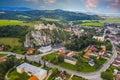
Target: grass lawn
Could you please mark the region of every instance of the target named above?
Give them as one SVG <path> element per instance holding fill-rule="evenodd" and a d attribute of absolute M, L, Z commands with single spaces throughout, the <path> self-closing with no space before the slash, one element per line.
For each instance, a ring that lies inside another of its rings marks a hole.
<path fill-rule="evenodd" d="M 60 66 L 65 68 L 73 70 L 77 70 L 75 65 L 73 65 L 68 63 L 62 62 L 64 63 L 59 64 Z"/>
<path fill-rule="evenodd" d="M 32 63 L 31 64 L 37 67 L 40 67 L 39 63 L 34 62 Z"/>
<path fill-rule="evenodd" d="M 82 77 L 75 76 L 75 74 L 72 78 L 72 80 L 85 80 L 87 79 L 83 79 Z"/>
<path fill-rule="evenodd" d="M 0 58 L 6 56 L 8 54 L 0 54 Z"/>
<path fill-rule="evenodd" d="M 79 63 L 80 67 L 79 65 L 80 71 L 81 72 L 92 72 L 97 70 L 95 66 L 92 67 L 87 64 L 83 63 Z M 60 66 L 65 68 L 68 69 L 75 70 L 76 71 L 78 67 L 77 65 L 73 65 L 68 63 L 62 62 L 64 63 L 59 64 Z"/>
<path fill-rule="evenodd" d="M 14 70 L 9 73 L 8 76 L 8 80 L 17 80 L 19 78 L 22 80 L 28 80 L 29 78 L 29 76 L 25 73 L 19 74 L 16 70 L 15 68 Z"/>
<path fill-rule="evenodd" d="M 48 71 L 52 69 L 48 67 L 43 67 L 43 69 L 48 70 Z"/>
<path fill-rule="evenodd" d="M 2 38 L 1 36 L 0 40 L 0 44 L 10 45 L 12 47 L 16 46 L 20 46 L 23 45 L 19 42 L 19 38 Z"/>
<path fill-rule="evenodd" d="M 0 26 L 13 25 L 17 25 L 22 23 L 22 21 L 16 20 L 0 20 Z"/>
<path fill-rule="evenodd" d="M 43 56 L 43 59 L 48 61 L 52 61 L 58 54 L 56 51 L 55 53 L 53 53 Z"/>

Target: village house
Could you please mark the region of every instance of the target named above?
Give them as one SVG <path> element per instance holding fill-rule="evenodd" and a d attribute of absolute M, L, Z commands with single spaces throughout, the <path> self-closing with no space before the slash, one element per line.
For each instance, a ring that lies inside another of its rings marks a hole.
<path fill-rule="evenodd" d="M 46 78 L 47 75 L 47 71 L 43 69 L 37 67 L 29 64 L 27 63 L 24 63 L 16 67 L 16 69 L 18 73 L 22 74 L 23 72 L 26 72 L 28 75 L 31 76 L 31 78 L 27 80 L 32 80 L 32 79 L 35 79 L 35 75 L 37 79 L 36 80 L 38 79 L 38 80 L 44 80 Z M 31 79 L 31 78 L 33 78 Z"/>
<path fill-rule="evenodd" d="M 120 63 L 120 57 L 119 55 L 116 59 L 116 62 Z"/>
<path fill-rule="evenodd" d="M 83 57 L 85 58 L 89 58 L 90 54 L 91 54 L 91 50 L 88 50 L 84 55 Z"/>
<path fill-rule="evenodd" d="M 66 55 L 70 57 L 76 56 L 75 52 L 73 51 L 71 51 L 71 52 Z"/>
<path fill-rule="evenodd" d="M 69 63 L 75 65 L 77 61 L 78 60 L 72 57 L 76 56 L 75 52 L 73 51 L 72 51 L 67 54 L 65 54 L 65 50 L 62 48 L 61 48 L 58 53 L 58 55 L 64 56 L 64 62 Z"/>
<path fill-rule="evenodd" d="M 114 69 L 113 75 L 115 79 L 116 80 L 120 80 L 120 73 L 119 75 L 120 71 L 116 69 Z"/>
<path fill-rule="evenodd" d="M 64 72 L 61 72 L 60 75 L 59 73 L 55 79 L 56 80 L 65 80 L 66 76 Z"/>
<path fill-rule="evenodd" d="M 51 51 L 52 49 L 51 45 L 47 46 L 43 46 L 39 49 L 38 50 L 43 53 Z"/>
<path fill-rule="evenodd" d="M 0 63 L 6 61 L 6 59 L 7 58 L 4 57 L 0 58 Z"/>
<path fill-rule="evenodd" d="M 75 65 L 77 63 L 77 59 L 74 58 L 69 56 L 65 56 L 64 58 L 64 62 L 69 63 L 73 65 Z"/>
<path fill-rule="evenodd" d="M 112 64 L 113 66 L 118 67 L 120 66 L 120 64 L 118 62 L 114 61 Z"/>
<path fill-rule="evenodd" d="M 1 52 L 4 48 L 3 44 L 1 47 L 0 45 L 0 50 Z"/>
<path fill-rule="evenodd" d="M 115 60 L 112 64 L 114 66 L 119 67 L 120 65 L 120 56 L 117 56 Z"/>
<path fill-rule="evenodd" d="M 110 59 L 111 56 L 113 56 L 109 53 L 105 54 L 102 56 L 106 59 Z"/>
<path fill-rule="evenodd" d="M 105 49 L 101 49 L 99 52 L 100 57 L 101 56 L 104 55 L 104 54 L 106 50 Z"/>
<path fill-rule="evenodd" d="M 101 49 L 102 48 L 99 52 L 99 55 L 102 56 L 105 54 L 106 50 L 106 46 L 105 45 L 101 45 Z"/>
<path fill-rule="evenodd" d="M 64 48 L 60 48 L 62 49 L 59 49 L 58 55 L 66 56 Z"/>
<path fill-rule="evenodd" d="M 18 59 L 22 59 L 24 57 L 21 55 L 16 55 L 17 60 Z"/>
<path fill-rule="evenodd" d="M 71 32 L 73 30 L 70 28 L 65 28 L 64 31 Z"/>
<path fill-rule="evenodd" d="M 93 46 L 95 45 L 91 45 L 83 56 L 85 58 L 89 58 L 90 54 L 91 56 L 92 51 L 96 50 L 97 49 Z"/>
<path fill-rule="evenodd" d="M 27 80 L 39 80 L 36 76 L 32 76 Z"/>
<path fill-rule="evenodd" d="M 120 80 L 120 74 L 116 74 L 115 76 L 115 80 Z"/>
<path fill-rule="evenodd" d="M 94 66 L 95 64 L 94 60 L 92 59 L 87 63 L 91 66 Z"/>
<path fill-rule="evenodd" d="M 98 40 L 99 41 L 103 42 L 105 40 L 104 37 L 105 36 L 93 36 L 93 38 Z"/>
<path fill-rule="evenodd" d="M 32 54 L 35 50 L 34 48 L 29 48 L 26 53 L 28 55 Z"/>

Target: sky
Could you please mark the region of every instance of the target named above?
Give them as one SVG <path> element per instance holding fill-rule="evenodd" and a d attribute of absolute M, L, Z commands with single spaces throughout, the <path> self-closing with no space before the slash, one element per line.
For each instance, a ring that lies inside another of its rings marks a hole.
<path fill-rule="evenodd" d="M 25 7 L 33 9 L 46 10 L 50 10 L 59 9 L 71 11 L 87 12 L 100 13 L 120 13 L 120 0 L 0 0 L 0 7 Z"/>

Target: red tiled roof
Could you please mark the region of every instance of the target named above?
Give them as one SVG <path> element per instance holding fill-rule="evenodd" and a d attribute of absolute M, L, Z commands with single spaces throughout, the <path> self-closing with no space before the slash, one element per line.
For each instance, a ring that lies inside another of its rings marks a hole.
<path fill-rule="evenodd" d="M 85 58 L 88 58 L 91 53 L 91 51 L 96 50 L 96 49 L 93 44 L 92 46 L 90 46 L 86 53 L 84 55 Z"/>
<path fill-rule="evenodd" d="M 105 49 L 101 49 L 103 50 L 100 50 L 99 54 L 102 55 L 105 53 Z"/>
<path fill-rule="evenodd" d="M 118 74 L 115 76 L 115 80 L 120 80 L 120 74 Z"/>
<path fill-rule="evenodd" d="M 88 50 L 84 55 L 85 58 L 88 58 L 91 53 L 91 50 Z"/>
<path fill-rule="evenodd" d="M 28 79 L 29 80 L 40 80 L 35 76 L 33 76 Z"/>
<path fill-rule="evenodd" d="M 0 62 L 6 61 L 6 59 L 4 58 L 0 58 Z"/>
<path fill-rule="evenodd" d="M 66 55 L 72 57 L 76 55 L 74 51 L 71 52 Z"/>
<path fill-rule="evenodd" d="M 31 54 L 36 50 L 34 48 L 30 48 L 27 50 L 27 54 Z"/>
<path fill-rule="evenodd" d="M 89 50 L 96 50 L 96 49 L 93 44 L 92 46 L 90 46 Z"/>
<path fill-rule="evenodd" d="M 66 28 L 63 30 L 70 32 L 71 30 L 71 28 Z"/>

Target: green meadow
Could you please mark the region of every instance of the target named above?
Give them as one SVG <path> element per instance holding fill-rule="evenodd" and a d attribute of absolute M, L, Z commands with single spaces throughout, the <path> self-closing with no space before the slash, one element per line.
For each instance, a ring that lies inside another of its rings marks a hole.
<path fill-rule="evenodd" d="M 17 25 L 22 23 L 24 21 L 14 20 L 0 20 L 0 26 L 4 26 L 11 25 Z"/>
<path fill-rule="evenodd" d="M 108 22 L 115 23 L 120 23 L 120 18 L 106 18 L 103 20 L 99 20 L 104 23 Z"/>
<path fill-rule="evenodd" d="M 10 45 L 12 48 L 16 46 L 21 46 L 23 44 L 19 42 L 19 38 L 0 38 L 0 44 Z"/>
<path fill-rule="evenodd" d="M 54 22 L 60 21 L 58 19 L 46 18 L 41 18 L 42 20 L 49 21 L 56 21 Z"/>
<path fill-rule="evenodd" d="M 80 26 L 90 26 L 95 27 L 93 26 L 98 27 L 103 27 L 104 25 L 104 23 L 98 21 L 88 20 L 83 20 L 82 23 L 78 24 Z"/>

